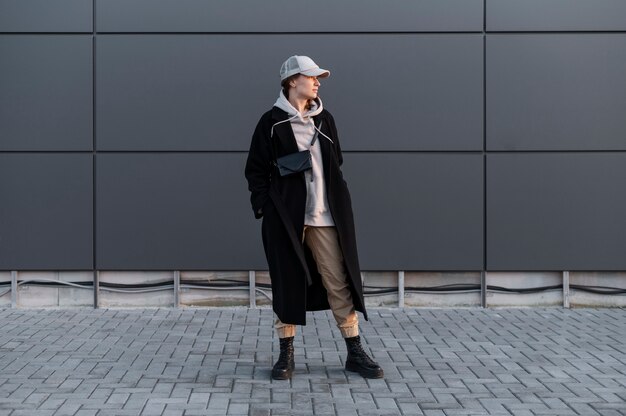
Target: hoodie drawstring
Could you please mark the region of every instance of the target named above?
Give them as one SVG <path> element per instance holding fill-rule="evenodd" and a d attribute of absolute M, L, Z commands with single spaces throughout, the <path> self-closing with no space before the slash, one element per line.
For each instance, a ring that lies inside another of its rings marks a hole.
<path fill-rule="evenodd" d="M 334 143 L 333 140 L 322 132 L 321 131 L 320 129 L 315 126 L 315 124 L 313 124 L 315 129 L 323 136 L 327 138 L 331 143 Z M 321 123 L 320 121 L 320 125 L 321 127 Z"/>
<path fill-rule="evenodd" d="M 270 138 L 273 137 L 273 132 L 274 126 L 275 126 L 282 123 L 289 121 L 298 116 L 298 114 L 295 114 L 295 115 L 289 118 L 278 122 L 273 124 L 271 128 L 270 134 Z"/>

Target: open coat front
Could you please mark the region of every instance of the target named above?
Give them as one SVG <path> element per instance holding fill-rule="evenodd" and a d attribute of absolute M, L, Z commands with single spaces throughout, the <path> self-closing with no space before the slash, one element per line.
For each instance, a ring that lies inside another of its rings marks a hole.
<path fill-rule="evenodd" d="M 303 172 L 281 177 L 273 162 L 276 158 L 299 151 L 290 122 L 275 124 L 288 118 L 288 114 L 277 106 L 261 116 L 253 135 L 245 171 L 251 193 L 251 202 L 255 218 L 262 218 L 262 236 L 272 284 L 273 309 L 283 323 L 306 325 L 306 311 L 329 309 L 326 293 L 310 249 L 302 241 L 305 214 L 306 186 Z M 340 168 L 343 161 L 334 119 L 326 109 L 313 117 L 316 126 L 321 126 L 320 131 L 333 141 L 319 135 L 328 203 L 337 231 L 352 294 L 353 303 L 356 310 L 362 312 L 367 320 L 363 297 L 363 293 L 350 194 Z M 270 133 L 274 125 L 272 138 Z"/>

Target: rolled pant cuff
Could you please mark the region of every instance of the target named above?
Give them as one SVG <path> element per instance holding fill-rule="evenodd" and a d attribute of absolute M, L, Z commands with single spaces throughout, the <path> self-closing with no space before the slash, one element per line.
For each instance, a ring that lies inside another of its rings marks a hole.
<path fill-rule="evenodd" d="M 349 338 L 354 337 L 359 335 L 359 329 L 358 325 L 356 326 L 343 328 L 339 328 L 343 338 Z"/>
<path fill-rule="evenodd" d="M 296 332 L 295 324 L 294 326 L 288 327 L 277 328 L 276 331 L 278 335 L 279 338 L 285 338 L 294 337 Z"/>

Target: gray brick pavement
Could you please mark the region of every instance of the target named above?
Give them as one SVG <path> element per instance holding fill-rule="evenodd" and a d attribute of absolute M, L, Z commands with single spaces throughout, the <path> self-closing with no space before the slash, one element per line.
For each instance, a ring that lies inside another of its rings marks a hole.
<path fill-rule="evenodd" d="M 120 309 L 26 310 L 0 309 L 0 416 L 209 415 L 332 415 L 351 416 L 384 415 L 465 416 L 477 415 L 512 416 L 626 416 L 626 309 L 371 309 L 371 322 L 361 322 L 364 341 L 387 373 L 384 380 L 366 380 L 343 370 L 346 349 L 329 312 L 310 313 L 308 326 L 300 328 L 296 340 L 296 370 L 292 381 L 273 381 L 268 378 L 278 347 L 272 328 L 273 313 L 267 309 Z"/>

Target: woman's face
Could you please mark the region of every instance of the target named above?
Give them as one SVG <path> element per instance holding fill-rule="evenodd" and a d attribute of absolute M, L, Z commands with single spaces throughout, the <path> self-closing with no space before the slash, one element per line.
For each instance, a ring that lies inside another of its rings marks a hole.
<path fill-rule="evenodd" d="M 301 74 L 295 80 L 295 91 L 296 97 L 307 99 L 315 99 L 318 93 L 318 89 L 321 84 L 316 76 L 308 76 Z"/>

